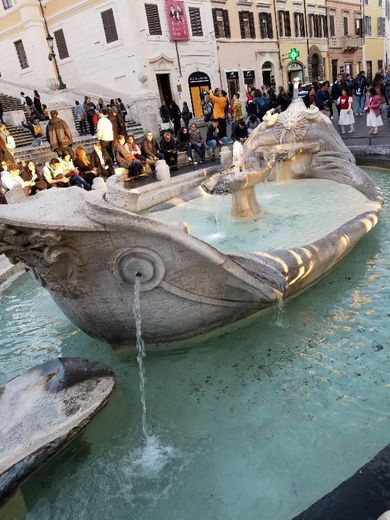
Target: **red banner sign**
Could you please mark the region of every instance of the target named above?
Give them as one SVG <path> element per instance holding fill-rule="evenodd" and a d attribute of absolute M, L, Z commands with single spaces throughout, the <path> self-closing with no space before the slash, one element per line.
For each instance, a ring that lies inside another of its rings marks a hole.
<path fill-rule="evenodd" d="M 171 40 L 178 41 L 185 41 L 189 40 L 189 32 L 186 12 L 184 2 L 183 0 L 166 0 L 166 11 L 168 22 L 169 29 Z"/>

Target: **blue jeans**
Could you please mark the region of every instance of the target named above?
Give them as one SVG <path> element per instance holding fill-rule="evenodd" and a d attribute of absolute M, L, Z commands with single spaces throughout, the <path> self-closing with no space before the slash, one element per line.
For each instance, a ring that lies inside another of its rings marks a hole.
<path fill-rule="evenodd" d="M 77 186 L 86 190 L 89 191 L 91 190 L 91 186 L 81 177 L 77 175 L 76 176 L 72 176 L 70 179 L 70 184 L 73 186 Z"/>
<path fill-rule="evenodd" d="M 357 96 L 358 104 L 358 108 L 357 113 L 364 113 L 365 104 L 366 98 L 365 94 L 362 94 Z"/>
<path fill-rule="evenodd" d="M 215 153 L 217 145 L 222 143 L 223 146 L 227 146 L 229 142 L 227 137 L 223 137 L 219 139 L 218 142 L 214 139 L 209 141 L 207 141 L 207 145 L 210 147 L 212 155 L 215 155 Z"/>
<path fill-rule="evenodd" d="M 133 161 L 132 172 L 133 170 L 133 175 L 136 177 L 140 175 L 140 172 L 142 168 L 142 163 L 140 160 L 136 159 Z"/>
<path fill-rule="evenodd" d="M 201 161 L 204 161 L 205 159 L 205 146 L 203 143 L 199 145 L 195 144 L 192 144 L 191 147 L 191 159 L 192 157 L 192 150 L 195 150 L 198 155 L 199 156 Z"/>

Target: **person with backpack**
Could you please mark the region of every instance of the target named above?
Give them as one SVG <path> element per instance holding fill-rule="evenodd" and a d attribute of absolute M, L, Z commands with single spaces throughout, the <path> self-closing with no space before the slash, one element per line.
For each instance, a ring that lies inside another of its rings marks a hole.
<path fill-rule="evenodd" d="M 353 83 L 353 87 L 354 93 L 357 98 L 358 105 L 357 106 L 356 115 L 362 115 L 364 114 L 366 98 L 366 93 L 368 85 L 369 84 L 364 71 L 360 71 L 358 75 L 355 79 Z"/>
<path fill-rule="evenodd" d="M 31 144 L 32 147 L 36 147 L 41 146 L 42 142 L 42 130 L 39 124 L 39 120 L 38 119 L 34 119 L 31 123 L 26 120 L 21 122 L 21 125 L 25 128 L 31 133 L 33 140 Z"/>
<path fill-rule="evenodd" d="M 264 97 L 260 89 L 256 89 L 254 93 L 254 101 L 256 108 L 256 116 L 262 121 L 263 118 L 267 110 L 267 100 L 265 96 Z"/>

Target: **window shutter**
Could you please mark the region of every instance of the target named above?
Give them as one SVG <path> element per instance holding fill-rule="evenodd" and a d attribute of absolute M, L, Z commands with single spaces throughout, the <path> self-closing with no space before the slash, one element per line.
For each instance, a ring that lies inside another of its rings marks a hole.
<path fill-rule="evenodd" d="M 61 29 L 54 31 L 54 35 L 57 47 L 58 53 L 60 59 L 64 59 L 69 57 L 69 54 L 65 38 L 64 33 L 62 29 Z"/>
<path fill-rule="evenodd" d="M 17 40 L 19 41 L 14 42 L 14 44 L 18 58 L 21 68 L 24 69 L 29 67 L 28 59 L 27 58 L 22 40 Z"/>
<path fill-rule="evenodd" d="M 252 12 L 249 12 L 249 18 L 250 34 L 252 39 L 255 39 L 256 37 L 255 24 L 254 20 L 254 16 Z"/>
<path fill-rule="evenodd" d="M 240 11 L 238 14 L 239 14 L 239 22 L 241 35 L 241 39 L 245 39 L 245 30 L 244 21 L 243 12 Z"/>
<path fill-rule="evenodd" d="M 326 37 L 328 37 L 328 21 L 326 16 L 324 14 L 323 16 L 324 33 L 325 38 Z"/>
<path fill-rule="evenodd" d="M 267 13 L 267 33 L 268 38 L 273 39 L 273 32 L 272 19 L 272 15 L 269 13 Z"/>
<path fill-rule="evenodd" d="M 265 13 L 259 13 L 259 19 L 260 31 L 260 35 L 261 39 L 265 39 L 267 37 L 266 34 L 267 34 L 266 15 Z"/>
<path fill-rule="evenodd" d="M 330 23 L 330 36 L 333 37 L 335 36 L 335 19 L 334 15 L 331 15 L 329 19 Z"/>
<path fill-rule="evenodd" d="M 283 11 L 278 11 L 278 15 L 279 29 L 280 36 L 285 36 L 283 20 Z"/>
<path fill-rule="evenodd" d="M 217 22 L 217 9 L 212 9 L 213 20 L 214 26 L 215 36 L 216 38 L 220 38 L 221 36 L 219 32 L 219 28 Z"/>
<path fill-rule="evenodd" d="M 290 13 L 287 11 L 284 12 L 285 31 L 285 35 L 289 37 L 290 35 L 291 37 L 291 30 L 290 17 Z"/>
<path fill-rule="evenodd" d="M 3 4 L 4 10 L 6 10 L 10 8 L 12 8 L 12 1 L 10 0 L 3 0 Z"/>
<path fill-rule="evenodd" d="M 299 35 L 298 18 L 299 14 L 298 13 L 294 13 L 294 26 L 295 36 L 298 37 Z"/>
<path fill-rule="evenodd" d="M 227 10 L 223 10 L 223 16 L 225 33 L 225 37 L 227 38 L 231 38 L 231 34 L 229 18 L 229 14 Z"/>
<path fill-rule="evenodd" d="M 202 25 L 200 10 L 199 8 L 189 7 L 189 14 L 192 32 L 193 37 L 194 36 L 203 36 L 203 32 Z"/>
<path fill-rule="evenodd" d="M 145 4 L 145 8 L 148 26 L 150 35 L 162 35 L 162 31 L 161 26 L 159 15 L 158 5 L 154 4 Z"/>
<path fill-rule="evenodd" d="M 118 40 L 118 36 L 113 10 L 109 8 L 108 10 L 101 12 L 101 14 L 105 35 L 107 44 Z"/>

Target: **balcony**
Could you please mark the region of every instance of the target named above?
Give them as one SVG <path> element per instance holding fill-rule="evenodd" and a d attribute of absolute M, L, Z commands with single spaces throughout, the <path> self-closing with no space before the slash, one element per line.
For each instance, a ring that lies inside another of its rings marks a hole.
<path fill-rule="evenodd" d="M 342 49 L 342 51 L 353 51 L 363 46 L 363 41 L 362 37 L 358 36 L 343 36 L 341 37 L 331 37 L 329 40 L 329 48 L 335 48 Z"/>

